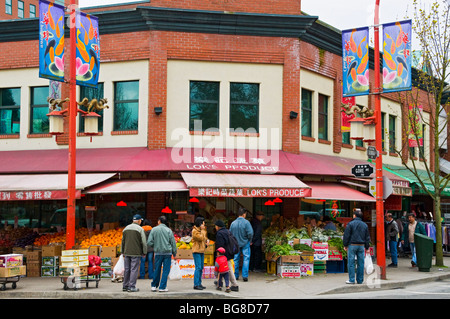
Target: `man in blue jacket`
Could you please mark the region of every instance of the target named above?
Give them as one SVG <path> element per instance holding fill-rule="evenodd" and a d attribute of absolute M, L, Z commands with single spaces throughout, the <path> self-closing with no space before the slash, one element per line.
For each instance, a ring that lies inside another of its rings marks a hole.
<path fill-rule="evenodd" d="M 354 209 L 353 216 L 353 220 L 347 224 L 344 232 L 343 241 L 344 248 L 348 254 L 348 268 L 349 280 L 345 283 L 351 284 L 355 284 L 355 255 L 357 260 L 356 281 L 358 284 L 362 284 L 364 280 L 364 260 L 366 252 L 370 246 L 370 237 L 367 224 L 362 221 L 362 213 L 360 209 Z"/>
<path fill-rule="evenodd" d="M 235 275 L 236 279 L 239 279 L 239 263 L 240 255 L 243 255 L 242 275 L 244 281 L 248 281 L 248 277 L 250 260 L 250 249 L 251 241 L 253 237 L 253 229 L 249 221 L 245 219 L 247 211 L 241 207 L 238 212 L 238 218 L 231 223 L 230 227 L 230 231 L 236 238 L 238 242 L 240 248 L 238 253 L 234 257 Z"/>

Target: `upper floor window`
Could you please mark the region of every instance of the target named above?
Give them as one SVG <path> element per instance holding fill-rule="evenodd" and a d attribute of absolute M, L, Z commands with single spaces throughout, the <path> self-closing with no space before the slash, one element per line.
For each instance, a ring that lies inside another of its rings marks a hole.
<path fill-rule="evenodd" d="M 312 137 L 312 91 L 306 90 L 307 89 L 302 89 L 301 94 L 302 102 L 301 109 L 302 107 L 301 118 L 301 132 L 302 136 Z"/>
<path fill-rule="evenodd" d="M 139 106 L 139 81 L 127 81 L 123 82 L 114 82 L 114 116 L 113 131 L 119 131 L 138 130 Z"/>
<path fill-rule="evenodd" d="M 80 86 L 80 101 L 86 98 L 90 101 L 93 99 L 101 100 L 100 99 L 104 98 L 104 94 L 103 83 L 99 83 L 97 87 L 98 88 L 93 88 L 84 86 Z M 101 116 L 98 121 L 98 132 L 103 132 L 103 110 L 96 110 L 95 112 Z M 85 120 L 84 116 L 80 116 L 79 119 L 79 132 L 82 133 L 84 132 L 84 120 Z M 80 106 L 80 110 L 87 111 L 87 107 L 83 106 Z"/>
<path fill-rule="evenodd" d="M 242 128 L 245 132 L 249 129 L 254 130 L 255 134 L 259 132 L 259 84 L 245 83 L 230 83 L 230 128 L 235 129 Z"/>
<path fill-rule="evenodd" d="M 18 17 L 20 18 L 24 18 L 24 2 L 22 1 L 18 1 Z"/>
<path fill-rule="evenodd" d="M 20 130 L 20 88 L 0 88 L 0 135 L 19 134 Z"/>
<path fill-rule="evenodd" d="M 389 152 L 391 153 L 395 153 L 396 149 L 396 117 L 392 115 L 389 115 Z"/>
<path fill-rule="evenodd" d="M 31 4 L 30 5 L 30 18 L 32 18 L 36 17 L 36 6 Z"/>
<path fill-rule="evenodd" d="M 12 0 L 6 0 L 5 3 L 5 13 L 8 14 L 12 15 Z"/>
<path fill-rule="evenodd" d="M 49 120 L 47 115 L 49 112 L 49 107 L 47 99 L 49 95 L 49 86 L 43 87 L 32 87 L 31 90 L 30 120 L 30 134 L 47 134 L 49 131 Z"/>
<path fill-rule="evenodd" d="M 328 96 L 322 95 L 324 94 L 319 94 L 318 101 L 319 102 L 318 109 L 318 138 L 322 140 L 328 140 Z"/>
<path fill-rule="evenodd" d="M 385 151 L 385 113 L 383 112 L 381 112 L 381 128 L 382 144 L 382 151 Z"/>
<path fill-rule="evenodd" d="M 219 88 L 220 84 L 219 82 L 197 81 L 190 81 L 190 105 L 189 130 L 192 131 L 218 130 L 219 126 Z"/>

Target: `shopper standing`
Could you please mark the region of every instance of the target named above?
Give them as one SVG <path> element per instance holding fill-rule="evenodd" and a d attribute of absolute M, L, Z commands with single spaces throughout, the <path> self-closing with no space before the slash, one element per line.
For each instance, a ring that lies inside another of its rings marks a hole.
<path fill-rule="evenodd" d="M 147 245 L 147 252 L 146 256 L 142 257 L 141 261 L 140 270 L 140 274 L 139 279 L 145 279 L 146 270 L 145 265 L 146 261 L 147 263 L 147 267 L 148 279 L 153 279 L 153 271 L 154 273 L 153 264 L 154 266 L 153 259 L 153 249 L 152 247 Z M 141 225 L 144 228 L 143 226 L 149 226 L 149 230 L 144 229 L 144 232 L 146 236 L 146 242 L 147 242 L 149 235 L 151 231 L 151 221 L 146 219 L 145 219 Z"/>
<path fill-rule="evenodd" d="M 228 245 L 230 236 L 232 236 L 231 232 L 226 228 L 224 222 L 220 220 L 215 221 L 216 237 L 215 246 L 216 250 L 221 247 L 225 249 Z M 234 262 L 234 255 L 227 251 L 225 251 L 225 255 L 227 259 L 229 271 L 229 278 L 231 285 L 230 289 L 233 291 L 240 291 L 235 277 L 233 268 Z"/>
<path fill-rule="evenodd" d="M 238 242 L 239 246 L 239 252 L 234 256 L 235 276 L 236 280 L 240 279 L 239 278 L 239 265 L 240 255 L 243 255 L 242 275 L 244 281 L 248 281 L 248 277 L 251 251 L 250 252 L 251 241 L 253 237 L 253 230 L 250 223 L 247 219 L 246 221 L 247 211 L 241 207 L 238 211 L 238 218 L 231 223 L 230 227 L 230 231 L 236 238 Z"/>
<path fill-rule="evenodd" d="M 416 221 L 416 217 L 414 213 L 410 213 L 408 216 L 408 220 L 409 222 L 405 228 L 404 226 L 401 242 L 403 246 L 406 239 L 407 240 L 409 241 L 412 257 L 411 263 L 412 267 L 415 267 L 417 263 L 415 246 L 414 239 L 414 234 L 416 233 L 426 235 L 425 227 L 420 223 Z"/>
<path fill-rule="evenodd" d="M 204 253 L 209 241 L 207 237 L 207 232 L 205 224 L 205 219 L 201 216 L 196 218 L 194 222 L 194 226 L 192 232 L 192 249 L 195 268 L 194 275 L 194 289 L 198 290 L 202 290 L 206 288 L 202 284 L 202 277 L 204 265 Z"/>
<path fill-rule="evenodd" d="M 387 213 L 386 216 L 386 227 L 385 232 L 386 240 L 388 243 L 391 256 L 392 263 L 387 266 L 389 267 L 397 267 L 398 263 L 397 242 L 399 231 L 397 222 L 393 219 L 393 217 L 391 213 Z"/>
<path fill-rule="evenodd" d="M 250 271 L 261 272 L 262 270 L 262 236 L 263 230 L 262 221 L 264 218 L 264 214 L 259 211 L 255 215 L 251 222 L 252 227 L 253 231 L 253 236 L 251 244 L 250 264 L 249 267 Z"/>
<path fill-rule="evenodd" d="M 345 283 L 351 284 L 355 284 L 355 256 L 356 258 L 356 281 L 358 284 L 362 284 L 364 280 L 364 263 L 365 255 L 370 246 L 370 237 L 367 224 L 362 221 L 362 213 L 360 209 L 354 209 L 353 216 L 353 220 L 347 224 L 344 232 L 343 241 L 344 248 L 348 254 L 348 268 L 349 280 Z"/>
<path fill-rule="evenodd" d="M 177 249 L 174 235 L 172 231 L 167 225 L 167 218 L 163 215 L 158 218 L 158 225 L 151 230 L 147 243 L 149 246 L 153 247 L 155 258 L 155 269 L 152 283 L 151 284 L 151 290 L 154 291 L 167 292 L 167 281 L 171 265 L 171 256 L 176 257 Z M 162 269 L 162 275 L 161 272 L 161 267 Z"/>
<path fill-rule="evenodd" d="M 124 228 L 122 238 L 121 249 L 124 259 L 124 270 L 123 291 L 136 292 L 140 290 L 136 287 L 136 283 L 139 272 L 139 268 L 141 260 L 141 257 L 147 255 L 147 245 L 144 231 L 140 225 L 142 222 L 142 217 L 138 214 L 133 216 L 133 219 L 131 224 Z"/>

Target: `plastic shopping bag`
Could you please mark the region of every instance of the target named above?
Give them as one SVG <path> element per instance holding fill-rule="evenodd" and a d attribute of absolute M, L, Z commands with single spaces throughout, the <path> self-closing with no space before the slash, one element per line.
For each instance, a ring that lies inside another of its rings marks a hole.
<path fill-rule="evenodd" d="M 121 276 L 125 275 L 124 274 L 124 259 L 122 254 L 121 254 L 118 261 L 117 262 L 115 266 L 113 271 L 114 275 Z"/>
<path fill-rule="evenodd" d="M 370 254 L 366 254 L 365 257 L 364 263 L 364 267 L 366 274 L 370 275 L 374 270 L 373 262 L 372 261 L 372 256 L 371 258 Z"/>
<path fill-rule="evenodd" d="M 182 276 L 180 268 L 176 260 L 172 260 L 171 267 L 169 274 L 169 280 L 181 280 L 182 278 Z"/>

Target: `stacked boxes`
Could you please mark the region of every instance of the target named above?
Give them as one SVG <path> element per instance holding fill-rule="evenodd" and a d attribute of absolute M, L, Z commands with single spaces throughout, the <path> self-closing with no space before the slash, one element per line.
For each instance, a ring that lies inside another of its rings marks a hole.
<path fill-rule="evenodd" d="M 41 259 L 41 277 L 54 277 L 58 276 L 58 273 L 60 258 L 63 247 L 62 245 L 48 245 L 46 246 L 42 246 Z"/>
<path fill-rule="evenodd" d="M 27 251 L 26 254 L 26 273 L 27 277 L 40 277 L 41 272 L 41 268 L 42 256 L 41 250 L 36 250 L 32 251 Z"/>
<path fill-rule="evenodd" d="M 0 255 L 0 277 L 8 277 L 21 276 L 26 274 L 26 266 L 23 265 L 23 255 L 21 254 L 7 254 L 3 255 Z"/>
<path fill-rule="evenodd" d="M 214 279 L 216 278 L 215 273 L 215 267 L 213 266 L 204 266 L 202 275 L 202 279 Z"/>
<path fill-rule="evenodd" d="M 117 247 L 113 246 L 115 247 L 103 247 L 102 246 L 100 255 L 101 261 L 100 267 L 105 270 L 101 272 L 101 278 L 112 278 L 113 276 L 113 268 L 115 264 L 114 261 L 117 255 Z"/>
<path fill-rule="evenodd" d="M 82 276 L 87 275 L 87 269 L 89 265 L 88 255 L 89 253 L 89 249 L 74 249 L 70 250 L 62 250 L 60 265 L 58 275 L 61 277 L 65 277 L 73 275 L 78 276 Z"/>

